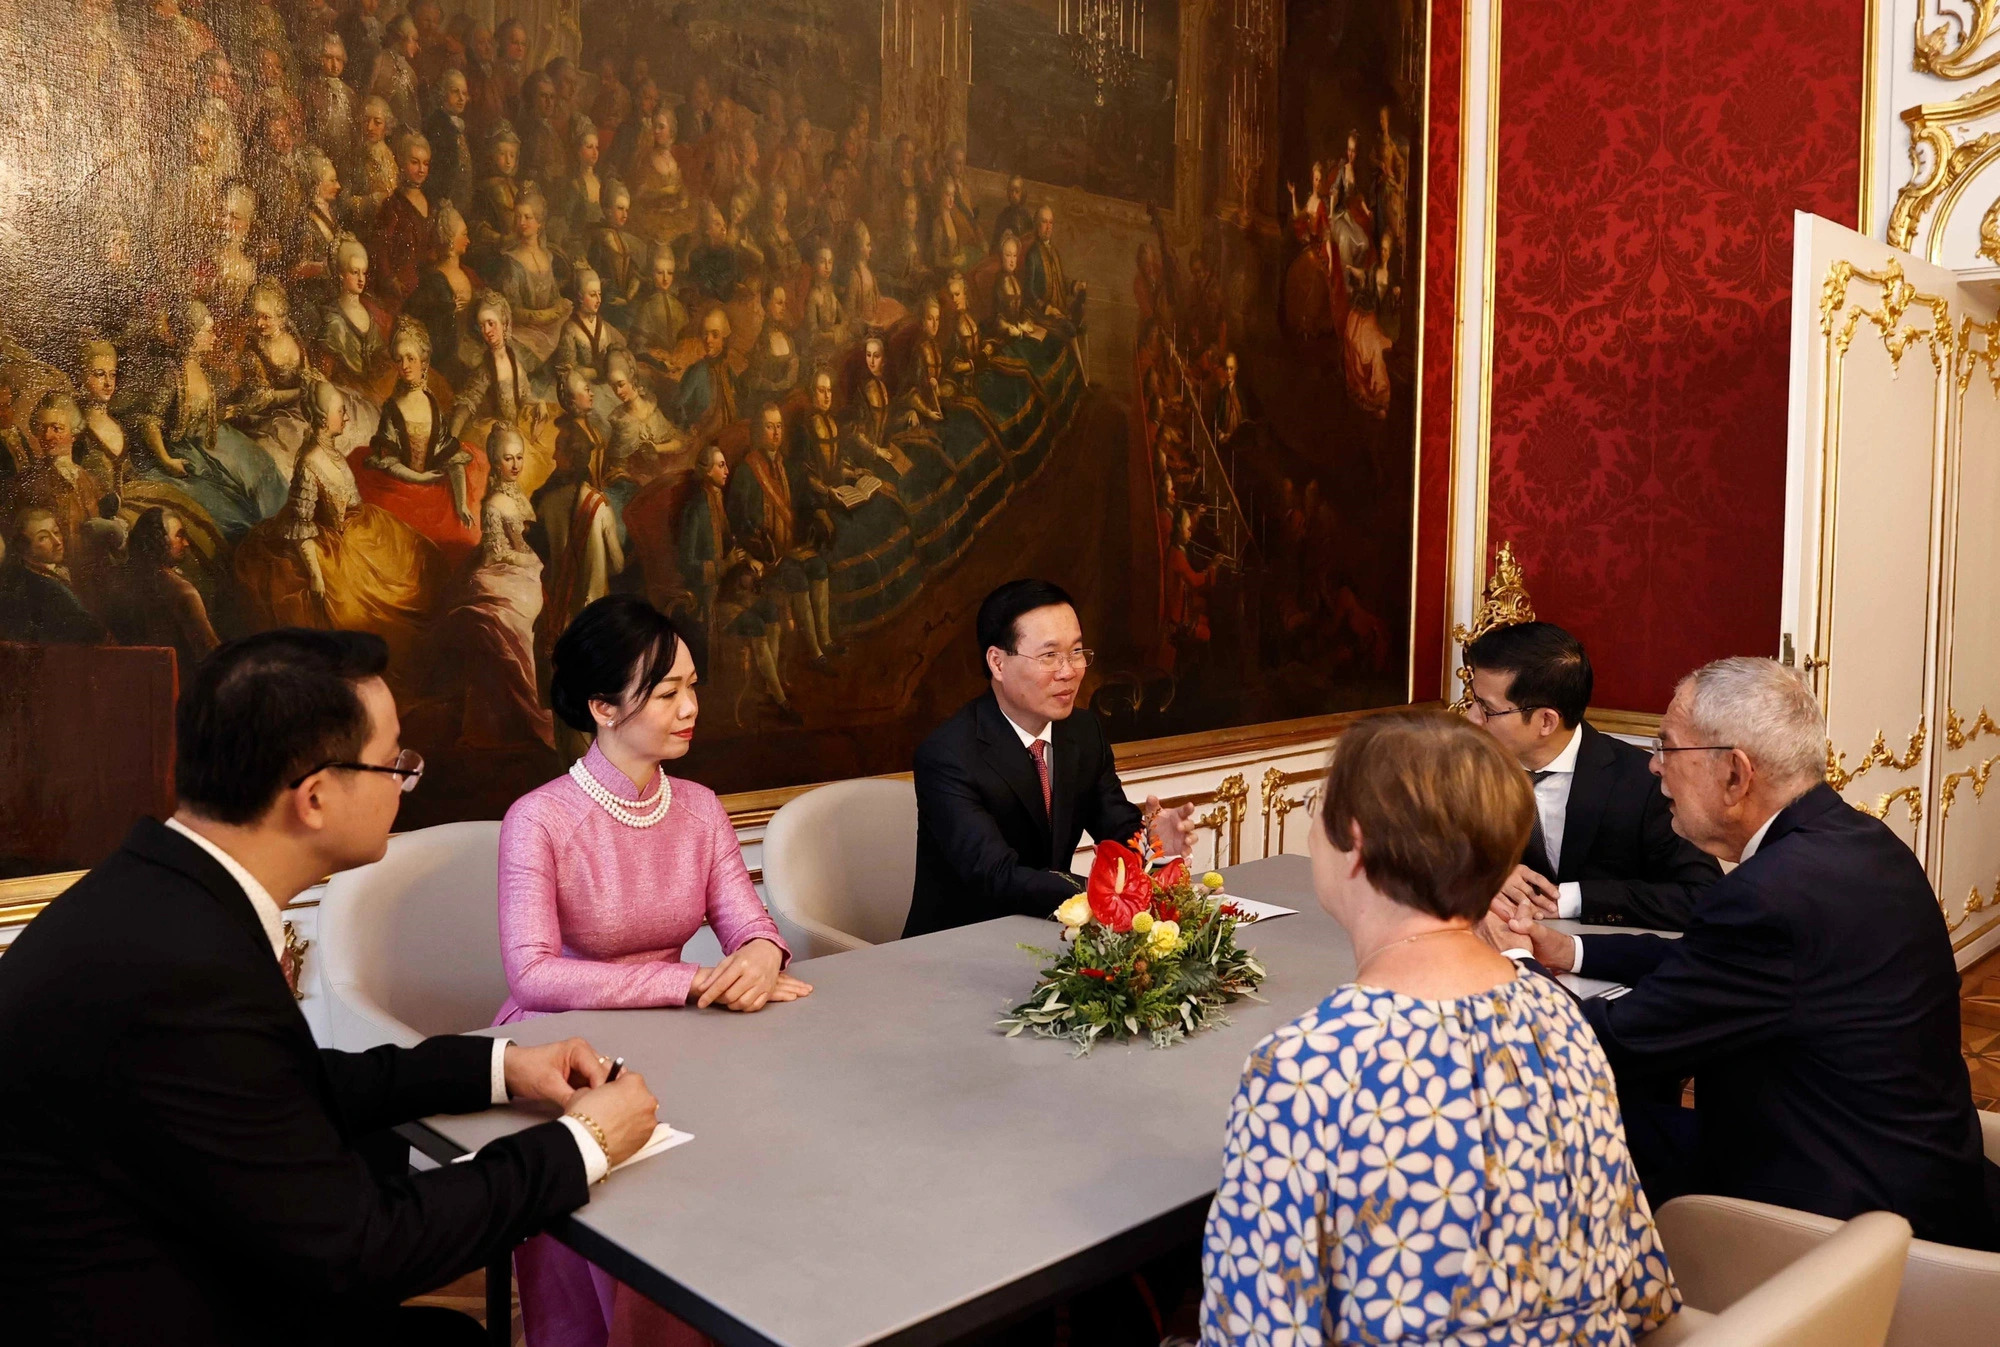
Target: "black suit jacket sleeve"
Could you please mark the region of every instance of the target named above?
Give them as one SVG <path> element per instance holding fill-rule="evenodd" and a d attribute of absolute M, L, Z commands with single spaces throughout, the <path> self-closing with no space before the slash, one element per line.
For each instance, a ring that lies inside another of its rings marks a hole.
<path fill-rule="evenodd" d="M 1780 1035 L 1794 1012 L 1794 954 L 1790 934 L 1746 888 L 1725 883 L 1707 891 L 1700 917 L 1678 941 L 1646 936 L 1585 936 L 1583 976 L 1632 982 L 1632 991 L 1613 1000 L 1598 998 L 1586 1003 L 1585 1012 L 1615 1069 L 1637 1068 L 1646 1074 L 1686 1075 L 1703 1060 L 1719 1054 L 1746 1051 Z"/>
<path fill-rule="evenodd" d="M 1022 864 L 1016 850 L 1007 842 L 971 777 L 969 764 L 927 742 L 916 754 L 915 771 L 922 825 L 930 830 L 949 859 L 951 869 L 983 907 L 1045 918 L 1077 889 L 1067 878 L 1055 872 Z"/>
<path fill-rule="evenodd" d="M 1094 779 L 1082 798 L 1078 820 L 1094 841 L 1128 842 L 1145 828 L 1140 810 L 1127 797 L 1116 770 L 1115 757 L 1110 746 L 1100 733 L 1097 737 L 1098 760 Z"/>
<path fill-rule="evenodd" d="M 491 1105 L 492 1038 L 447 1035 L 431 1038 L 409 1049 L 385 1045 L 357 1053 L 322 1048 L 321 1060 L 343 1133 L 348 1139 L 435 1114 L 475 1112 Z"/>
<path fill-rule="evenodd" d="M 135 1177 L 131 1195 L 172 1226 L 202 1230 L 214 1247 L 247 1251 L 270 1271 L 311 1295 L 395 1300 L 429 1289 L 480 1264 L 589 1199 L 583 1161 L 571 1133 L 554 1121 L 488 1145 L 472 1161 L 379 1182 L 340 1131 L 413 1115 L 437 1102 L 482 1108 L 489 1100 L 490 1044 L 480 1039 L 355 1055 L 333 1068 L 334 1089 L 347 1116 L 337 1125 L 324 1108 L 292 1035 L 297 1031 L 245 997 L 230 1006 L 211 985 L 177 1005 L 156 1006 L 145 1027 L 114 1046 L 105 1076 L 117 1084 L 121 1170 Z"/>
<path fill-rule="evenodd" d="M 1582 922 L 1608 925 L 1607 918 L 1635 926 L 1674 931 L 1684 930 L 1691 920 L 1697 897 L 1721 877 L 1718 862 L 1673 831 L 1671 810 L 1656 786 L 1647 796 L 1639 819 L 1644 868 L 1641 876 L 1627 879 L 1586 879 L 1579 882 Z"/>

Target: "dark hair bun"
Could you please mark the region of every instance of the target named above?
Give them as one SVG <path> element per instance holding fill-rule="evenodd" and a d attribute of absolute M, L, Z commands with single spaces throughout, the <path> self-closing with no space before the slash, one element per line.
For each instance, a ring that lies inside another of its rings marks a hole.
<path fill-rule="evenodd" d="M 582 733 L 595 733 L 596 723 L 589 707 L 593 700 L 623 705 L 629 689 L 643 699 L 670 673 L 684 641 L 671 620 L 643 598 L 629 594 L 613 594 L 594 600 L 569 623 L 553 647 L 550 707 L 563 722 Z"/>

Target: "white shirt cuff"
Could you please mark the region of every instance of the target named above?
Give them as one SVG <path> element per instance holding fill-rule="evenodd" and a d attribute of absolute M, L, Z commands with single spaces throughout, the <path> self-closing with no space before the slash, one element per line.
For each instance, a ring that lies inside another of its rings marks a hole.
<path fill-rule="evenodd" d="M 1580 914 L 1581 908 L 1580 882 L 1563 882 L 1558 885 L 1558 908 L 1557 915 L 1559 919 L 1576 920 Z"/>
<path fill-rule="evenodd" d="M 502 1038 L 494 1040 L 490 1069 L 490 1103 L 495 1106 L 506 1105 L 510 1100 L 505 1078 L 504 1053 L 512 1040 Z"/>
<path fill-rule="evenodd" d="M 558 1119 L 571 1133 L 576 1141 L 585 1166 L 587 1183 L 593 1186 L 605 1177 L 609 1169 L 608 1157 L 586 1127 L 577 1119 L 566 1114 Z"/>
<path fill-rule="evenodd" d="M 1583 960 L 1583 949 L 1581 936 L 1571 935 L 1572 943 L 1572 962 L 1569 971 L 1574 974 L 1580 974 Z"/>

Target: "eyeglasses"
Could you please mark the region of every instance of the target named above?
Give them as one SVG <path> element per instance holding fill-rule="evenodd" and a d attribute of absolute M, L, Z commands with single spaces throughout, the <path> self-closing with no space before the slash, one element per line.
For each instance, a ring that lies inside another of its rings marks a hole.
<path fill-rule="evenodd" d="M 1047 652 L 1036 654 L 1009 651 L 1005 653 L 1013 657 L 1031 660 L 1037 664 L 1046 672 L 1053 672 L 1059 667 L 1066 664 L 1082 669 L 1090 666 L 1094 659 L 1095 651 L 1088 649 L 1078 649 L 1068 652 Z"/>
<path fill-rule="evenodd" d="M 1660 737 L 1654 737 L 1649 742 L 1649 747 L 1652 758 L 1656 760 L 1662 759 L 1665 754 L 1698 751 L 1733 751 L 1736 746 L 1730 745 L 1667 746 Z"/>
<path fill-rule="evenodd" d="M 394 765 L 385 766 L 345 761 L 330 761 L 319 764 L 289 783 L 288 789 L 295 789 L 311 776 L 318 772 L 331 769 L 346 770 L 393 775 L 399 778 L 398 784 L 401 793 L 409 793 L 415 789 L 425 768 L 422 756 L 413 749 L 404 749 L 399 753 Z"/>
<path fill-rule="evenodd" d="M 1553 709 L 1542 705 L 1530 705 L 1498 709 L 1491 707 L 1475 695 L 1470 700 L 1467 710 L 1469 716 L 1476 712 L 1476 718 L 1483 721 L 1511 714 L 1529 714 L 1542 709 Z"/>

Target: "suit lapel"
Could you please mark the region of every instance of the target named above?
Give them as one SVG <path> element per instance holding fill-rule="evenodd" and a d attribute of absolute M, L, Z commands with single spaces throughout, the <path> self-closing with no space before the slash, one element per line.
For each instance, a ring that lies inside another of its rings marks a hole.
<path fill-rule="evenodd" d="M 1572 879 L 1589 853 L 1603 816 L 1608 796 L 1609 775 L 1617 753 L 1610 741 L 1587 723 L 1581 723 L 1578 732 L 1582 738 L 1571 783 L 1566 810 L 1558 882 Z"/>
<path fill-rule="evenodd" d="M 980 703 L 979 728 L 984 756 L 989 766 L 999 775 L 1023 806 L 1028 815 L 1045 834 L 1045 856 L 1053 850 L 1053 836 L 1048 815 L 1043 805 L 1039 776 L 1032 758 L 990 692 Z"/>
<path fill-rule="evenodd" d="M 1052 791 L 1052 851 L 1072 843 L 1078 829 L 1074 821 L 1076 804 L 1081 797 L 1078 787 L 1082 772 L 1080 746 L 1074 718 L 1088 711 L 1074 710 L 1070 718 L 1053 723 L 1053 739 L 1051 751 Z M 1068 870 L 1069 856 L 1052 856 L 1052 863 L 1059 869 Z"/>

